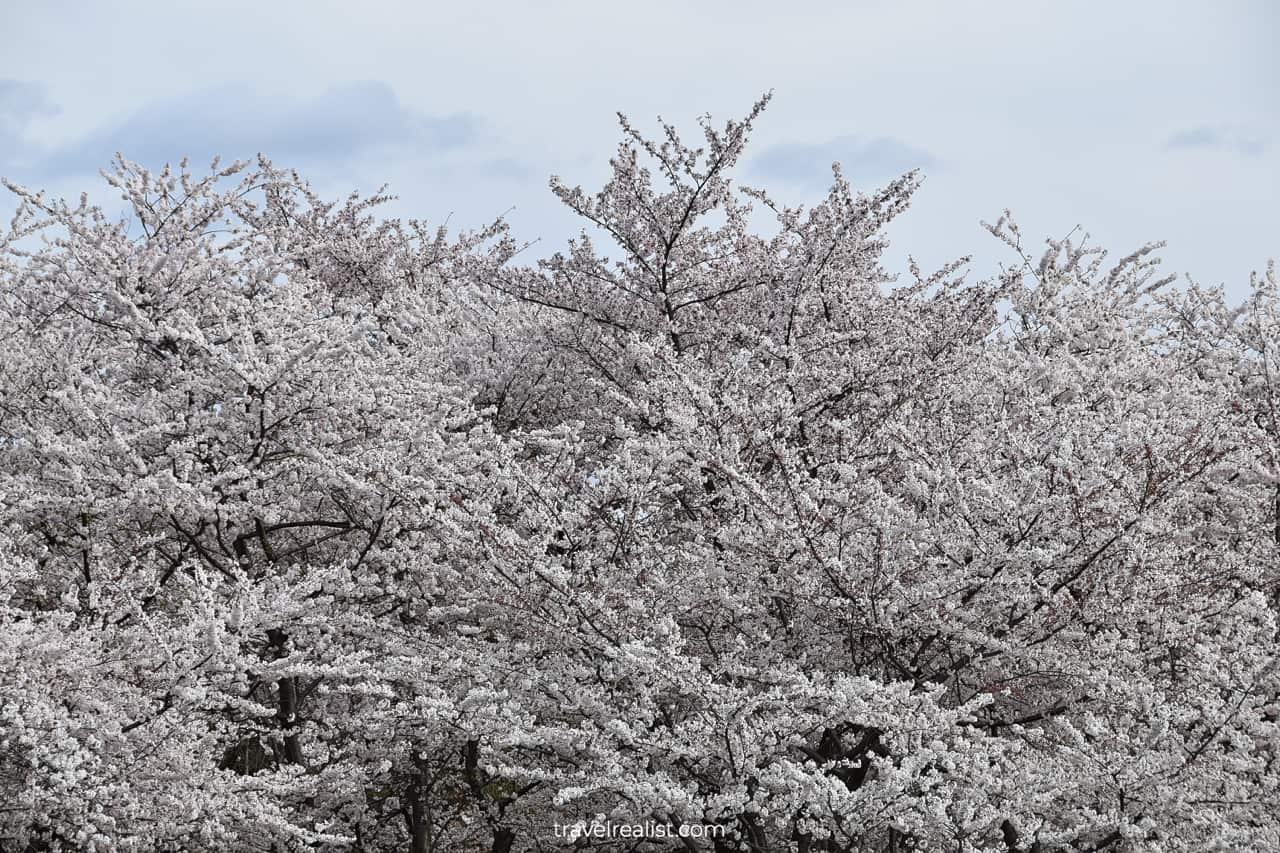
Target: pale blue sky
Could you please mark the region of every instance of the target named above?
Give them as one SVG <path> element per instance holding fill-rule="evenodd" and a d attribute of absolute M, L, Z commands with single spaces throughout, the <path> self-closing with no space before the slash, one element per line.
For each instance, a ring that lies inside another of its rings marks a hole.
<path fill-rule="evenodd" d="M 576 227 L 545 187 L 552 172 L 595 189 L 617 142 L 616 110 L 651 129 L 658 114 L 692 128 L 696 115 L 740 116 L 763 90 L 775 91 L 738 177 L 792 203 L 818 199 L 834 158 L 859 187 L 872 187 L 915 165 L 927 176 L 915 206 L 891 233 L 895 266 L 910 252 L 928 266 L 971 252 L 981 272 L 1007 256 L 977 223 L 1011 207 L 1028 235 L 1064 234 L 1077 224 L 1120 254 L 1149 239 L 1167 239 L 1169 267 L 1243 295 L 1249 271 L 1280 255 L 1280 5 L 1267 2 L 792 2 L 551 2 L 525 3 L 237 2 L 0 2 L 0 175 L 69 196 L 83 190 L 109 201 L 95 172 L 118 150 L 149 164 L 221 152 L 231 159 L 264 151 L 280 165 L 295 165 L 330 194 L 390 182 L 400 214 L 475 226 L 508 209 L 516 236 L 556 246 Z"/>

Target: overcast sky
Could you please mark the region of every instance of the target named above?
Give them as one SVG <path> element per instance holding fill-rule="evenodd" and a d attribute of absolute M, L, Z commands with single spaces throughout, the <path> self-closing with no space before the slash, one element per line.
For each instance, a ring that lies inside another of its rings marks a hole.
<path fill-rule="evenodd" d="M 615 111 L 623 111 L 644 129 L 660 115 L 696 132 L 696 116 L 739 117 L 763 91 L 775 92 L 737 176 L 790 203 L 818 201 L 836 159 L 858 187 L 871 188 L 912 167 L 927 176 L 914 207 L 892 232 L 891 264 L 911 253 L 929 267 L 971 253 L 981 273 L 1008 256 L 978 224 L 1010 207 L 1028 235 L 1062 235 L 1078 224 L 1119 255 L 1150 239 L 1170 241 L 1162 254 L 1172 269 L 1244 295 L 1250 271 L 1280 255 L 1280 5 L 1269 2 L 800 2 L 402 2 L 80 2 L 0 0 L 0 175 L 25 185 L 110 200 L 96 174 L 118 150 L 149 165 L 221 153 L 230 159 L 266 152 L 278 165 L 295 165 L 329 194 L 390 183 L 399 214 L 475 227 L 508 210 L 516 236 L 557 247 L 576 227 L 545 187 L 550 174 L 596 189 L 618 140 Z"/>

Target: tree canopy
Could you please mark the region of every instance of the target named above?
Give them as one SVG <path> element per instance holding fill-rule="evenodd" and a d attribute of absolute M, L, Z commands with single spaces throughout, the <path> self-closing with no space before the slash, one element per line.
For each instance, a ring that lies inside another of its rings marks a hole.
<path fill-rule="evenodd" d="M 1160 273 L 1153 244 L 1117 260 L 1073 235 L 1033 253 L 1007 213 L 988 229 L 1009 248 L 1003 273 L 973 282 L 965 261 L 897 278 L 883 263 L 886 224 L 907 210 L 918 176 L 859 192 L 835 168 L 830 192 L 814 207 L 789 207 L 731 177 L 764 99 L 740 122 L 704 123 L 696 146 L 666 124 L 652 140 L 626 121 L 609 180 L 597 193 L 551 181 L 586 227 L 563 251 L 531 263 L 502 223 L 461 235 L 380 215 L 384 195 L 329 201 L 271 161 L 153 171 L 121 158 L 105 176 L 127 206 L 124 218 L 10 185 L 20 207 L 0 247 L 0 851 L 539 851 L 551 849 L 1045 853 L 1280 850 L 1280 672 L 1277 668 L 1280 549 L 1280 294 L 1272 265 L 1244 300 Z M 599 839 L 560 830 L 585 822 L 685 826 L 686 835 Z"/>

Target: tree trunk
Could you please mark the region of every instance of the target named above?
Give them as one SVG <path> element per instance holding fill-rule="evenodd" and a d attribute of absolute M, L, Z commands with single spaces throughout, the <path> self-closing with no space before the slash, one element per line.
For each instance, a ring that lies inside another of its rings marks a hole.
<path fill-rule="evenodd" d="M 492 849 L 492 853 L 510 853 L 515 839 L 515 834 L 513 830 L 506 828 L 497 828 L 494 833 L 494 839 Z"/>
<path fill-rule="evenodd" d="M 277 681 L 278 698 L 276 718 L 282 734 L 283 742 L 283 760 L 287 763 L 304 766 L 305 762 L 296 728 L 298 721 L 298 698 L 296 677 L 284 677 Z M 277 658 L 284 656 L 288 637 L 282 628 L 274 628 L 267 631 L 267 636 L 276 653 Z"/>

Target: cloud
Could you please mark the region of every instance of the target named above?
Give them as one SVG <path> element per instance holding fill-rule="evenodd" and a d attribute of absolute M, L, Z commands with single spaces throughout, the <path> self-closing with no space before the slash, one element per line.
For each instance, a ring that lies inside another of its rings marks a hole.
<path fill-rule="evenodd" d="M 0 170 L 22 167 L 32 155 L 32 147 L 25 137 L 30 122 L 34 119 L 56 113 L 56 107 L 48 100 L 43 87 L 39 84 L 11 79 L 0 79 Z"/>
<path fill-rule="evenodd" d="M 36 116 L 53 114 L 56 110 L 46 97 L 44 89 L 40 84 L 12 79 L 0 79 L 0 127 L 8 127 L 20 125 Z"/>
<path fill-rule="evenodd" d="M 1251 157 L 1261 156 L 1267 146 L 1266 140 L 1258 136 L 1227 128 L 1203 125 L 1178 131 L 1171 135 L 1165 143 L 1165 150 L 1171 151 L 1200 149 L 1227 151 Z"/>
<path fill-rule="evenodd" d="M 506 179 L 516 181 L 526 181 L 535 176 L 540 176 L 541 172 L 522 160 L 507 156 L 489 158 L 480 164 L 479 171 L 486 176 L 498 179 Z"/>
<path fill-rule="evenodd" d="M 830 165 L 839 161 L 846 176 L 856 185 L 871 184 L 894 178 L 913 169 L 934 167 L 938 162 L 931 154 L 892 137 L 841 136 L 822 144 L 786 143 L 769 147 L 750 161 L 750 171 L 758 176 L 805 186 L 824 187 L 830 184 Z"/>
<path fill-rule="evenodd" d="M 315 168 L 340 167 L 354 159 L 379 154 L 403 156 L 440 153 L 473 144 L 482 134 L 482 121 L 470 113 L 433 116 L 404 106 L 389 85 L 381 82 L 351 82 L 333 86 L 316 97 L 303 99 L 267 98 L 244 86 L 227 86 L 153 104 L 114 125 L 101 128 L 64 147 L 42 152 L 32 165 L 32 171 L 41 178 L 92 173 L 107 165 L 116 152 L 153 168 L 189 156 L 194 164 L 205 164 L 217 153 L 226 160 L 250 158 L 262 152 L 280 164 Z"/>

